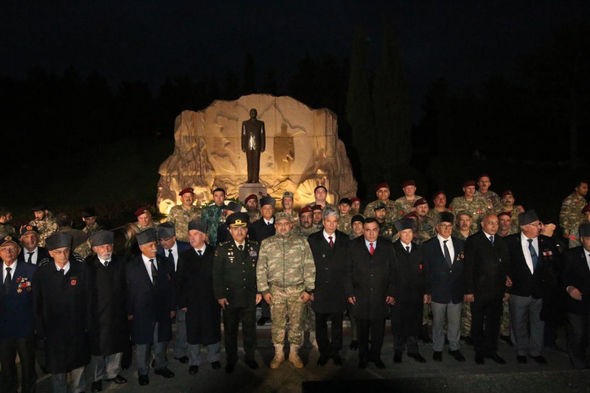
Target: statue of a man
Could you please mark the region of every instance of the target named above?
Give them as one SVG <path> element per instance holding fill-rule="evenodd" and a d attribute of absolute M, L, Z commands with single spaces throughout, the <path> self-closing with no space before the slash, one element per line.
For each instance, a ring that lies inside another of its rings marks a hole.
<path fill-rule="evenodd" d="M 247 163 L 247 169 L 248 183 L 257 183 L 259 180 L 260 154 L 265 151 L 265 129 L 264 122 L 257 119 L 257 112 L 254 108 L 249 111 L 250 119 L 242 122 L 241 143 L 242 151 L 246 153 Z"/>

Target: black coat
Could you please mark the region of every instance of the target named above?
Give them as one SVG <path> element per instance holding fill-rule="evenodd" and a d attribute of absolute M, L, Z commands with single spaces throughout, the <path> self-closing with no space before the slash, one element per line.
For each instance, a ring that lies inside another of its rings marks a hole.
<path fill-rule="evenodd" d="M 276 231 L 273 220 L 273 224 L 267 225 L 263 218 L 261 218 L 249 225 L 249 238 L 256 241 L 260 243 L 263 240 L 271 236 L 275 235 Z"/>
<path fill-rule="evenodd" d="M 331 248 L 326 240 L 322 230 L 312 234 L 308 238 L 308 242 L 310 246 L 314 260 L 316 271 L 315 281 L 314 300 L 311 305 L 315 312 L 324 313 L 333 313 L 344 312 L 346 308 L 346 297 L 345 284 L 347 269 L 348 248 L 350 241 L 347 234 L 336 230 L 334 246 Z"/>
<path fill-rule="evenodd" d="M 578 289 L 582 294 L 582 301 L 575 300 L 568 295 L 565 303 L 567 311 L 578 314 L 590 314 L 590 270 L 587 264 L 584 247 L 580 246 L 565 251 L 565 266 L 563 274 L 563 281 L 562 288 L 564 292 L 568 286 L 572 286 Z"/>
<path fill-rule="evenodd" d="M 187 307 L 186 319 L 187 335 L 188 344 L 198 344 L 207 345 L 219 342 L 221 338 L 220 325 L 220 308 L 215 297 L 213 289 L 213 263 L 215 251 L 214 247 L 207 245 L 204 255 L 199 256 L 193 248 L 180 254 L 177 274 L 179 301 L 179 308 Z"/>
<path fill-rule="evenodd" d="M 371 256 L 365 244 L 365 240 L 362 236 L 351 241 L 348 256 L 348 269 L 345 287 L 347 298 L 352 296 L 356 297 L 356 305 L 352 306 L 352 313 L 354 317 L 361 319 L 378 319 L 385 318 L 389 310 L 386 301 L 386 296 L 393 296 L 393 265 L 395 261 L 395 254 L 392 243 L 385 238 L 379 237 L 376 243 L 374 256 Z"/>
<path fill-rule="evenodd" d="M 1 290 L 2 286 L 0 284 L 0 339 L 13 338 L 23 338 L 32 336 L 35 328 L 34 323 L 34 314 L 32 285 L 36 266 L 28 263 L 17 261 L 16 269 L 12 273 L 12 279 L 8 294 Z"/>
<path fill-rule="evenodd" d="M 126 289 L 125 260 L 113 255 L 108 267 L 104 267 L 96 255 L 91 255 L 85 260 L 89 271 L 90 305 L 90 347 L 92 355 L 104 356 L 124 351 L 128 345 L 129 339 L 126 304 Z"/>
<path fill-rule="evenodd" d="M 417 243 L 412 243 L 410 254 L 404 248 L 400 241 L 396 241 L 393 245 L 396 256 L 395 262 L 393 265 L 393 292 L 395 300 L 392 310 L 391 326 L 394 333 L 404 336 L 415 336 L 419 335 L 422 324 L 423 302 L 426 288 L 425 283 L 425 273 L 423 256 L 421 247 Z"/>
<path fill-rule="evenodd" d="M 509 262 L 508 248 L 504 239 L 498 236 L 494 236 L 494 244 L 487 238 L 484 232 L 480 231 L 468 238 L 465 242 L 465 248 L 464 252 L 465 258 L 465 293 L 470 294 L 474 294 L 477 300 L 485 301 L 497 299 L 502 299 L 507 289 L 505 285 L 508 272 Z"/>
<path fill-rule="evenodd" d="M 463 253 L 464 241 L 454 237 L 451 237 L 453 243 L 454 253 L 453 265 L 449 267 L 442 251 L 438 237 L 434 237 L 423 244 L 423 256 L 425 261 L 426 275 L 426 292 L 430 294 L 433 302 L 444 304 L 451 302 L 455 304 L 463 302 L 464 294 L 464 255 Z"/>
<path fill-rule="evenodd" d="M 127 292 L 127 315 L 133 315 L 132 324 L 132 336 L 136 344 L 149 344 L 153 342 L 155 324 L 158 323 L 158 342 L 165 342 L 170 340 L 172 334 L 170 312 L 176 310 L 174 274 L 174 268 L 167 258 L 156 256 L 158 273 L 156 285 L 153 284 L 142 259 L 142 255 L 138 255 L 130 260 L 126 266 Z"/>
<path fill-rule="evenodd" d="M 88 364 L 89 358 L 88 331 L 89 313 L 88 271 L 86 264 L 70 259 L 70 269 L 65 275 L 57 270 L 54 263 L 50 262 L 38 268 L 34 277 L 33 284 L 36 318 L 36 324 L 38 337 L 46 341 L 46 367 L 50 373 L 65 373 Z"/>

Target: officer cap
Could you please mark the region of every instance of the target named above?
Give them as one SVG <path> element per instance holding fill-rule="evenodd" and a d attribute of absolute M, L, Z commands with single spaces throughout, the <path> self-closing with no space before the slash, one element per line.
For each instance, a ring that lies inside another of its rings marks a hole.
<path fill-rule="evenodd" d="M 109 244 L 113 244 L 114 242 L 114 233 L 111 231 L 103 230 L 99 230 L 91 235 L 89 239 L 90 239 L 90 242 L 93 247 L 98 246 Z"/>
<path fill-rule="evenodd" d="M 249 220 L 249 215 L 246 213 L 242 212 L 238 212 L 236 213 L 231 215 L 226 221 L 229 227 L 247 227 Z"/>
<path fill-rule="evenodd" d="M 64 232 L 55 232 L 46 239 L 46 246 L 49 251 L 64 247 L 71 248 L 72 246 L 72 242 L 73 238 L 71 234 Z"/>
<path fill-rule="evenodd" d="M 167 223 L 160 224 L 157 228 L 157 235 L 158 239 L 167 239 L 171 238 L 176 235 L 175 227 L 172 223 L 166 222 Z"/>

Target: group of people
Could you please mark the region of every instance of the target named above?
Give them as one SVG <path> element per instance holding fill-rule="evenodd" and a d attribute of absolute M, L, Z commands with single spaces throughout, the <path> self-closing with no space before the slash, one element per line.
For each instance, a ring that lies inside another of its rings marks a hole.
<path fill-rule="evenodd" d="M 51 374 L 54 392 L 85 392 L 88 378 L 91 392 L 101 392 L 104 383 L 125 384 L 120 368 L 129 366 L 133 344 L 139 385 L 148 385 L 150 371 L 166 379 L 175 375 L 168 367 L 167 346 L 173 342 L 173 359 L 188 366 L 189 375 L 198 374 L 204 353 L 211 368 L 221 369 L 222 322 L 226 373 L 233 373 L 238 362 L 238 333 L 241 322 L 245 365 L 256 370 L 256 325 L 270 322 L 274 355 L 268 367 L 277 369 L 287 360 L 297 369 L 306 366 L 298 354 L 307 333 L 319 350 L 318 365 L 343 365 L 343 319 L 348 314 L 352 327 L 350 348 L 358 349 L 358 367 L 387 367 L 381 357 L 387 317 L 394 337 L 394 363 L 402 362 L 404 353 L 417 362 L 426 362 L 418 347 L 425 328 L 431 323 L 432 361 L 442 361 L 444 348 L 448 340 L 448 354 L 457 361 L 466 361 L 461 349 L 461 336 L 473 342 L 477 365 L 488 359 L 501 364 L 507 363 L 497 352 L 499 337 L 506 337 L 515 347 L 517 363 L 547 363 L 543 353 L 545 343 L 554 344 L 557 329 L 566 322 L 570 360 L 575 368 L 589 367 L 590 301 L 583 295 L 590 290 L 590 210 L 585 200 L 589 183 L 580 181 L 563 203 L 560 215 L 561 238 L 553 233 L 555 226 L 544 225 L 535 212 L 516 205 L 512 191 L 499 195 L 490 190 L 490 177 L 484 174 L 476 181 L 464 182 L 463 193 L 447 206 L 445 193 L 439 191 L 432 197 L 433 207 L 416 193 L 416 183 L 410 180 L 402 183 L 403 196 L 391 201 L 388 183 L 376 185 L 376 200 L 367 204 L 362 215 L 360 198 L 342 198 L 335 207 L 328 202 L 328 190 L 321 184 L 314 191 L 315 201 L 295 211 L 292 192 L 284 192 L 279 210 L 273 197 L 250 195 L 242 202 L 227 200 L 224 188 L 213 189 L 213 202 L 202 208 L 195 207 L 192 187 L 180 191 L 181 204 L 171 209 L 166 222 L 155 224 L 148 207 L 136 210 L 137 221 L 114 231 L 101 229 L 92 208 L 83 212 L 84 229 L 76 231 L 66 216 L 58 224 L 43 206 L 34 207 L 34 219 L 17 230 L 10 226 L 10 211 L 0 208 L 0 257 L 2 261 L 2 290 L 0 294 L 0 382 L 7 392 L 17 392 L 16 355 L 21 361 L 21 392 L 34 392 L 37 360 Z M 257 322 L 257 306 L 263 308 Z"/>

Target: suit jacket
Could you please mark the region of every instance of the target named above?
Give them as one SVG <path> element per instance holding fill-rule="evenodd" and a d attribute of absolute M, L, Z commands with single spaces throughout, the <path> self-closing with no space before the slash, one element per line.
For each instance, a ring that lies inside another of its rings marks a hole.
<path fill-rule="evenodd" d="M 171 340 L 171 324 L 170 311 L 176 310 L 174 274 L 174 268 L 167 258 L 156 255 L 158 275 L 155 286 L 151 280 L 140 254 L 130 260 L 126 267 L 127 291 L 127 315 L 133 315 L 132 326 L 132 335 L 136 344 L 148 344 L 153 342 L 155 323 L 158 323 L 158 341 L 163 342 Z"/>
<path fill-rule="evenodd" d="M 45 247 L 38 247 L 38 249 L 37 264 L 39 264 L 43 258 L 50 258 L 48 251 Z M 23 247 L 22 249 L 18 256 L 18 261 L 22 262 L 26 262 L 28 258 L 27 250 Z"/>
<path fill-rule="evenodd" d="M 258 259 L 259 243 L 251 240 L 246 240 L 244 250 L 240 251 L 233 239 L 232 240 L 219 244 L 215 251 L 213 266 L 213 291 L 216 299 L 226 298 L 230 304 L 225 307 L 229 308 L 254 306 L 257 292 L 256 271 L 256 264 Z"/>
<path fill-rule="evenodd" d="M 262 217 L 256 221 L 249 225 L 249 238 L 256 241 L 260 243 L 263 240 L 269 237 L 274 235 L 276 232 L 274 224 L 267 225 Z"/>
<path fill-rule="evenodd" d="M 335 241 L 332 248 L 326 240 L 322 231 L 311 234 L 307 239 L 311 249 L 316 269 L 314 299 L 311 305 L 314 311 L 321 313 L 332 313 L 343 312 L 346 308 L 346 301 L 345 282 L 347 269 L 348 247 L 350 243 L 349 236 L 342 232 L 337 230 L 335 233 Z"/>
<path fill-rule="evenodd" d="M 387 239 L 380 237 L 376 241 L 375 253 L 371 256 L 365 244 L 364 236 L 351 240 L 348 259 L 347 277 L 345 283 L 346 297 L 356 296 L 356 305 L 352 305 L 352 313 L 356 318 L 365 319 L 378 319 L 385 318 L 388 313 L 387 296 L 393 296 L 393 270 L 392 266 L 395 262 L 395 255 L 392 243 Z"/>
<path fill-rule="evenodd" d="M 506 277 L 508 273 L 509 260 L 508 247 L 504 239 L 498 236 L 494 236 L 494 244 L 487 238 L 484 232 L 480 231 L 468 238 L 465 242 L 465 248 L 464 252 L 465 258 L 465 293 L 474 294 L 476 301 L 485 300 L 501 299 L 507 289 L 505 285 Z"/>
<path fill-rule="evenodd" d="M 464 284 L 464 241 L 454 237 L 451 237 L 454 249 L 454 259 L 451 267 L 449 267 L 442 251 L 438 237 L 435 237 L 423 244 L 423 253 L 426 271 L 426 292 L 430 294 L 433 302 L 442 303 L 462 303 L 465 292 Z"/>
<path fill-rule="evenodd" d="M 185 251 L 191 248 L 190 243 L 182 241 L 177 240 L 176 243 L 178 250 L 178 255 L 180 258 L 180 254 Z M 168 255 L 166 251 L 161 245 L 157 245 L 157 254 L 170 260 L 170 262 L 174 262 L 168 258 Z M 175 269 L 174 270 L 176 271 L 178 267 L 178 261 L 175 261 L 174 265 Z"/>
<path fill-rule="evenodd" d="M 7 294 L 0 284 L 0 339 L 11 338 L 22 338 L 32 336 L 34 332 L 34 316 L 32 284 L 36 266 L 23 262 L 17 261 L 15 271 L 11 272 L 12 278 Z"/>
<path fill-rule="evenodd" d="M 587 263 L 585 255 L 589 251 L 585 251 L 583 246 L 568 249 L 565 253 L 565 265 L 563 275 L 562 291 L 569 286 L 577 288 L 582 294 L 582 301 L 575 300 L 568 295 L 565 303 L 567 311 L 578 314 L 590 314 L 590 270 Z"/>

